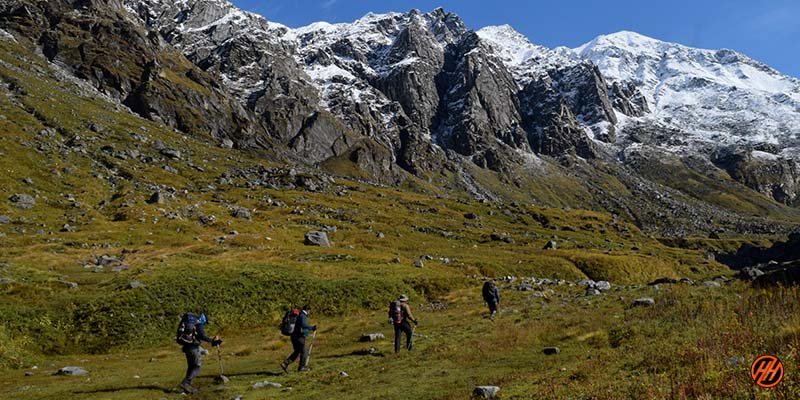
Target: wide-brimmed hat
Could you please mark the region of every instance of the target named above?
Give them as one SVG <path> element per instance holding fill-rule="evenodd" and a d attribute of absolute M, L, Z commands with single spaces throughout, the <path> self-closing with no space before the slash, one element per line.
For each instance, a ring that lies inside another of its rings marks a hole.
<path fill-rule="evenodd" d="M 409 297 L 407 295 L 403 294 L 398 298 L 398 301 L 403 302 L 405 302 L 409 300 Z"/>

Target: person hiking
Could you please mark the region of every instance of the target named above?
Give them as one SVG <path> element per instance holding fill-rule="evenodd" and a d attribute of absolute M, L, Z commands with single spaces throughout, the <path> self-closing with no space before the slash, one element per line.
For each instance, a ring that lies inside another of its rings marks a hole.
<path fill-rule="evenodd" d="M 410 307 L 407 303 L 409 299 L 404 293 L 395 301 L 390 304 L 389 315 L 389 319 L 394 328 L 395 335 L 395 339 L 394 343 L 395 353 L 399 353 L 401 342 L 401 336 L 404 332 L 406 336 L 406 347 L 408 351 L 411 351 L 412 345 L 413 330 L 410 323 L 413 322 L 415 327 L 418 323 L 418 320 L 414 318 Z"/>
<path fill-rule="evenodd" d="M 223 341 L 217 336 L 210 338 L 205 333 L 204 326 L 207 321 L 205 314 L 198 315 L 192 312 L 188 312 L 181 317 L 177 333 L 176 340 L 181 346 L 186 358 L 187 366 L 186 374 L 179 387 L 186 393 L 191 394 L 196 393 L 196 389 L 192 386 L 193 381 L 200 372 L 201 364 L 201 341 L 210 342 L 213 346 L 217 346 L 221 345 Z"/>
<path fill-rule="evenodd" d="M 308 353 L 305 344 L 305 340 L 309 333 L 317 330 L 317 325 L 308 325 L 308 318 L 311 310 L 310 305 L 305 304 L 297 318 L 294 329 L 290 337 L 293 348 L 293 353 L 284 361 L 280 365 L 283 370 L 288 373 L 288 368 L 299 356 L 300 360 L 298 368 L 298 372 L 310 371 L 307 365 L 308 359 Z"/>
<path fill-rule="evenodd" d="M 490 314 L 488 318 L 493 319 L 497 312 L 498 307 L 500 300 L 499 288 L 498 288 L 493 280 L 487 280 L 484 284 L 482 290 L 482 295 L 484 300 L 488 306 Z"/>

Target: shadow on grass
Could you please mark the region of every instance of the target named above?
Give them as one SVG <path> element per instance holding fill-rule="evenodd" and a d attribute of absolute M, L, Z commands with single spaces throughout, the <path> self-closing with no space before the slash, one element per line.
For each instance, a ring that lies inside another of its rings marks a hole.
<path fill-rule="evenodd" d="M 139 386 L 117 387 L 103 388 L 91 390 L 77 391 L 71 392 L 74 394 L 88 394 L 107 393 L 111 393 L 123 391 L 134 390 L 147 390 L 160 391 L 164 393 L 176 393 L 179 391 L 174 388 L 165 388 L 160 386 L 154 385 L 141 385 Z"/>
<path fill-rule="evenodd" d="M 357 350 L 349 353 L 337 354 L 322 356 L 316 357 L 325 359 L 330 358 L 340 358 L 356 356 L 364 356 L 381 357 L 385 357 L 384 353 L 379 351 L 361 350 Z"/>
<path fill-rule="evenodd" d="M 285 375 L 281 372 L 269 371 L 255 371 L 253 372 L 238 372 L 234 373 L 226 372 L 223 374 L 228 377 L 256 376 L 280 376 Z M 213 375 L 203 375 L 203 377 L 215 377 L 219 375 L 217 374 Z"/>

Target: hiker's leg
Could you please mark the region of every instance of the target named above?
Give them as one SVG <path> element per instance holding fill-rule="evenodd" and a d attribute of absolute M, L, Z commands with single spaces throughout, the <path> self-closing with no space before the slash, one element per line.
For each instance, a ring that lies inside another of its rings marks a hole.
<path fill-rule="evenodd" d="M 401 337 L 402 331 L 400 326 L 396 325 L 394 326 L 395 336 L 394 345 L 395 353 L 398 353 L 400 350 Z"/>
<path fill-rule="evenodd" d="M 302 369 L 307 367 L 308 357 L 308 350 L 305 345 L 305 337 L 300 337 L 298 339 L 300 346 L 300 360 L 298 368 L 298 370 L 302 370 Z"/>
<path fill-rule="evenodd" d="M 183 381 L 186 385 L 191 385 L 196 376 L 199 374 L 201 365 L 201 359 L 199 346 L 191 348 L 185 350 L 185 352 L 187 363 L 187 370 L 186 375 Z"/>
<path fill-rule="evenodd" d="M 413 335 L 414 333 L 412 327 L 408 323 L 407 330 L 407 341 L 406 346 L 408 351 L 412 350 L 413 339 Z"/>
<path fill-rule="evenodd" d="M 300 342 L 301 338 L 292 337 L 291 342 L 293 346 L 293 353 L 287 358 L 286 363 L 288 365 L 295 361 L 297 357 L 301 355 L 303 350 L 302 349 L 304 346 L 304 340 Z"/>

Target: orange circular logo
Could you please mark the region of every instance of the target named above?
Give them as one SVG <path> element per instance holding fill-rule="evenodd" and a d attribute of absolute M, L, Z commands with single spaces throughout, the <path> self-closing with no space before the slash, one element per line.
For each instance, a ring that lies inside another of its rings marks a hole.
<path fill-rule="evenodd" d="M 752 362 L 750 371 L 751 377 L 758 386 L 764 388 L 771 388 L 777 386 L 782 380 L 784 376 L 784 367 L 781 361 L 776 356 L 770 355 L 762 355 Z"/>

